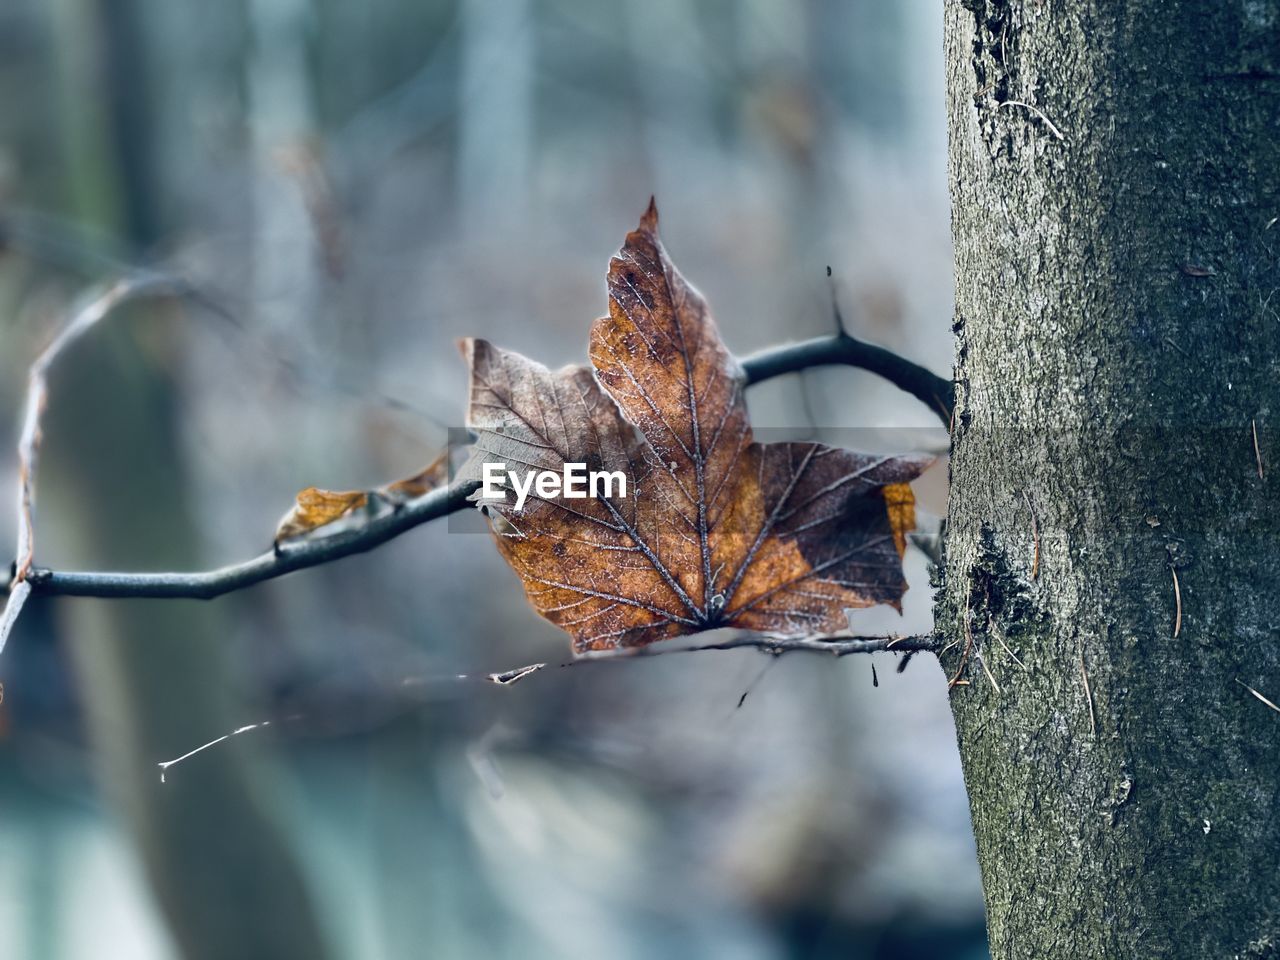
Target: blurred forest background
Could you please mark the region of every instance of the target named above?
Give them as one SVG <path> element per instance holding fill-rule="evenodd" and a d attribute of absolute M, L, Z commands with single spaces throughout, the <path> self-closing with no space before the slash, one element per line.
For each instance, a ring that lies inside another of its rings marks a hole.
<path fill-rule="evenodd" d="M 366 0 L 3 0 L 0 5 L 0 367 L 0 504 L 16 496 L 13 447 L 28 365 L 85 290 L 140 265 L 187 277 L 217 309 L 171 301 L 126 309 L 77 345 L 53 374 L 42 470 L 36 561 L 76 569 L 197 569 L 258 554 L 300 487 L 365 488 L 414 472 L 438 453 L 462 417 L 466 377 L 454 340 L 480 335 L 554 365 L 584 359 L 588 322 L 605 311 L 606 262 L 656 193 L 668 250 L 709 299 L 729 347 L 741 353 L 830 330 L 829 263 L 851 328 L 944 373 L 951 368 L 951 298 L 940 6 L 933 0 Z M 483 682 L 485 672 L 568 656 L 568 638 L 534 615 L 487 537 L 435 522 L 376 551 L 211 602 L 33 600 L 0 662 L 0 954 L 24 960 L 203 957 L 817 958 L 986 957 L 978 875 L 942 673 L 930 657 L 896 675 L 893 656 L 842 660 L 733 651 L 550 669 L 507 689 Z M 835 368 L 771 381 L 748 394 L 754 422 L 845 443 L 851 428 L 883 428 L 898 448 L 944 445 L 932 411 L 863 373 Z M 859 611 L 858 629 L 927 631 L 931 598 L 924 556 L 909 553 L 906 612 Z M 274 721 L 174 766 L 162 785 L 156 765 L 241 725 Z M 945 465 L 921 485 L 926 512 L 943 512 Z M 0 544 L 14 542 L 13 514 L 0 509 Z"/>

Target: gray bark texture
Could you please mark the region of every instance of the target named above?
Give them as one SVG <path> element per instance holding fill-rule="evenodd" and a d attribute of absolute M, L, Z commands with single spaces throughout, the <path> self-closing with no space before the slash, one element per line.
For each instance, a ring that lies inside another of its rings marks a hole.
<path fill-rule="evenodd" d="M 1154 0 L 947 0 L 946 44 L 956 282 L 957 393 L 946 553 L 938 590 L 937 625 L 953 645 L 941 659 L 954 684 L 951 696 L 979 853 L 993 958 L 1280 958 L 1280 715 L 1247 688 L 1280 702 L 1280 223 L 1280 2 L 1267 0 L 1201 3 Z"/>

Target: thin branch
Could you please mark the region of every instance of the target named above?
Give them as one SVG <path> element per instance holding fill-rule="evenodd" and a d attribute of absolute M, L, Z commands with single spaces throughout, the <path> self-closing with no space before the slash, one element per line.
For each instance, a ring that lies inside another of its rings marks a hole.
<path fill-rule="evenodd" d="M 178 295 L 184 291 L 169 277 L 146 274 L 139 274 L 115 283 L 104 292 L 94 297 L 73 315 L 71 320 L 39 355 L 29 369 L 26 404 L 18 448 L 19 478 L 15 583 L 25 580 L 32 561 L 34 549 L 34 526 L 35 476 L 42 435 L 40 423 L 47 401 L 47 373 L 54 360 L 71 345 L 121 304 L 145 297 Z"/>
<path fill-rule="evenodd" d="M 1083 688 L 1086 695 L 1087 703 L 1089 710 L 1091 735 L 1097 735 L 1096 715 L 1089 677 L 1087 671 L 1083 654 L 1083 647 L 1079 652 L 1079 665 L 1083 683 Z"/>
<path fill-rule="evenodd" d="M 949 423 L 955 400 L 953 383 L 890 350 L 858 339 L 841 330 L 839 333 L 767 349 L 741 360 L 748 385 L 761 382 L 770 378 L 819 366 L 846 365 L 864 369 L 880 376 L 924 403 L 939 416 L 944 424 Z"/>
<path fill-rule="evenodd" d="M 970 605 L 967 600 L 963 620 L 965 642 L 960 661 L 953 676 L 948 680 L 948 689 L 962 684 L 961 677 L 964 671 L 974 646 L 974 639 L 970 619 Z"/>
<path fill-rule="evenodd" d="M 548 665 L 544 662 L 537 662 L 524 666 L 487 674 L 486 679 L 495 684 L 502 686 L 512 685 L 541 670 Z"/>
<path fill-rule="evenodd" d="M 1026 664 L 1018 657 L 1001 637 L 997 632 L 992 634 L 1004 650 L 1021 669 L 1026 670 Z"/>
<path fill-rule="evenodd" d="M 467 507 L 467 499 L 478 486 L 474 481 L 435 490 L 390 513 L 374 518 L 358 528 L 268 551 L 248 561 L 208 571 L 184 573 L 63 572 L 33 566 L 26 577 L 33 590 L 48 595 L 86 596 L 110 598 L 183 598 L 207 600 L 303 569 L 320 565 L 373 549 L 417 526 Z"/>
<path fill-rule="evenodd" d="M 6 604 L 0 615 L 0 651 L 30 594 L 103 597 L 210 599 L 300 570 L 370 550 L 419 525 L 465 508 L 478 483 L 466 482 L 439 489 L 366 522 L 362 527 L 276 549 L 241 563 L 201 572 L 67 572 L 34 566 L 35 471 L 41 442 L 41 418 L 47 402 L 47 372 L 65 350 L 123 303 L 147 297 L 203 298 L 187 281 L 168 275 L 140 271 L 115 283 L 80 309 L 30 367 L 27 400 L 18 450 L 19 484 L 16 558 Z M 876 373 L 923 401 L 947 423 L 954 405 L 954 384 L 888 350 L 856 339 L 841 328 L 836 334 L 773 348 L 741 361 L 747 385 L 821 365 L 849 365 Z M 804 639 L 750 636 L 680 648 L 684 650 L 730 649 L 751 646 L 779 653 L 791 650 L 816 650 L 837 655 L 892 649 L 937 651 L 931 638 L 858 638 L 842 636 Z M 644 656 L 648 647 L 610 655 Z"/>
<path fill-rule="evenodd" d="M 48 595 L 107 597 L 211 599 L 280 576 L 370 550 L 419 525 L 468 507 L 468 498 L 479 484 L 468 482 L 436 490 L 390 513 L 375 518 L 358 528 L 268 551 L 250 560 L 209 571 L 186 573 L 164 572 L 150 573 L 57 571 L 34 566 L 20 566 L 33 591 Z M 949 404 L 952 396 L 952 384 L 888 351 L 839 335 L 785 345 L 749 357 L 742 362 L 748 385 L 813 366 L 844 363 L 881 373 L 884 368 L 896 371 L 889 379 L 916 395 Z M 56 353 L 46 350 L 44 368 Z M 30 556 L 30 548 L 20 547 L 19 556 Z M 38 435 L 38 414 L 32 427 Z"/>
<path fill-rule="evenodd" d="M 1242 681 L 1237 676 L 1236 681 L 1257 699 L 1272 710 L 1280 714 L 1280 707 L 1257 690 Z"/>
<path fill-rule="evenodd" d="M 840 633 L 792 637 L 764 633 L 743 633 L 721 640 L 666 643 L 586 652 L 557 665 L 561 669 L 589 663 L 624 660 L 676 654 L 745 649 L 755 649 L 774 656 L 796 652 L 819 653 L 836 657 L 877 652 L 897 652 L 901 653 L 938 652 L 941 645 L 940 639 L 932 635 L 892 635 L 871 636 Z M 549 664 L 541 662 L 486 675 L 486 680 L 504 686 L 514 684 L 546 668 Z"/>
<path fill-rule="evenodd" d="M 941 643 L 941 639 L 930 635 L 861 637 L 838 633 L 799 638 L 782 637 L 766 634 L 744 633 L 723 641 L 697 642 L 680 645 L 678 640 L 641 647 L 601 651 L 558 663 L 555 667 L 562 669 L 609 661 L 622 661 L 671 654 L 750 648 L 758 649 L 774 658 L 789 652 L 814 652 L 840 657 L 852 654 L 887 651 L 904 653 L 903 662 L 921 651 L 937 653 Z M 490 673 L 462 673 L 433 678 L 405 677 L 390 692 L 395 706 L 406 707 L 422 702 L 422 691 L 441 681 L 452 683 L 486 682 L 501 686 L 511 686 L 547 669 L 553 664 L 536 662 L 527 665 Z M 158 763 L 161 782 L 165 782 L 170 769 L 203 752 L 244 734 L 306 720 L 315 714 L 309 711 L 248 723 L 199 745 L 172 759 Z M 762 675 L 763 671 L 737 702 L 739 708 Z"/>
<path fill-rule="evenodd" d="M 819 634 L 801 637 L 790 637 L 771 634 L 750 633 L 737 635 L 721 640 L 701 641 L 679 646 L 652 645 L 590 652 L 581 655 L 572 663 L 638 658 L 669 654 L 750 648 L 777 655 L 790 652 L 811 652 L 827 654 L 835 657 L 884 651 L 899 652 L 937 652 L 941 645 L 939 638 L 932 635 L 890 635 L 872 636 L 843 633 Z"/>
<path fill-rule="evenodd" d="M 171 760 L 158 762 L 157 765 L 160 770 L 160 780 L 162 784 L 167 782 L 167 773 L 168 769 L 200 753 L 232 738 L 253 731 L 271 726 L 272 721 L 265 720 L 259 722 L 245 725 L 201 745 Z"/>
<path fill-rule="evenodd" d="M 54 361 L 70 346 L 121 304 L 146 297 L 185 296 L 190 294 L 190 285 L 165 275 L 140 272 L 120 280 L 87 302 L 58 333 L 29 368 L 27 397 L 17 451 L 19 470 L 16 525 L 17 537 L 13 574 L 6 603 L 0 614 L 0 653 L 4 647 L 21 610 L 33 588 L 29 581 L 35 549 L 34 524 L 35 498 L 35 480 L 42 437 L 41 418 L 47 403 L 47 374 Z"/>
<path fill-rule="evenodd" d="M 14 584 L 3 608 L 0 612 L 0 653 L 2 653 L 8 637 L 31 591 L 31 584 L 25 580 Z"/>
<path fill-rule="evenodd" d="M 985 675 L 995 690 L 998 696 L 1003 692 L 984 658 L 979 651 L 975 656 Z"/>
<path fill-rule="evenodd" d="M 1251 421 L 1252 431 L 1253 450 L 1254 450 L 1258 474 L 1260 480 L 1265 479 L 1264 468 L 1262 457 L 1260 449 L 1256 418 Z"/>
<path fill-rule="evenodd" d="M 1049 118 L 1043 111 L 1029 103 L 1019 100 L 1010 99 L 998 103 L 998 108 L 1011 107 L 1020 107 L 1029 111 L 1041 120 L 1055 137 L 1060 141 L 1065 141 L 1065 136 L 1062 132 Z"/>

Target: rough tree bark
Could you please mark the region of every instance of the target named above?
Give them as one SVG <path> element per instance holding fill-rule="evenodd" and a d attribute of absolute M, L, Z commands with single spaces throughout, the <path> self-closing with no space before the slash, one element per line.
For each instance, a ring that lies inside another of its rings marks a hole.
<path fill-rule="evenodd" d="M 955 259 L 958 406 L 953 428 L 952 491 L 937 617 L 953 647 L 942 657 L 949 676 L 961 671 L 952 699 L 981 864 L 993 958 L 1280 957 L 1280 716 L 1244 686 L 1280 701 L 1280 548 L 1280 332 L 1280 4 L 1271 0 L 1211 4 L 1154 0 L 947 0 L 946 42 Z"/>

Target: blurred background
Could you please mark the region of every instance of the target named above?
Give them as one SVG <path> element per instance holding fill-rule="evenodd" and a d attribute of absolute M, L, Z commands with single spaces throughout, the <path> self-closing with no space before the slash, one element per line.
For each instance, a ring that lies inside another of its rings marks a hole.
<path fill-rule="evenodd" d="M 465 376 L 455 339 L 480 335 L 554 365 L 585 360 L 587 324 L 604 311 L 606 262 L 656 193 L 667 249 L 710 300 L 729 348 L 741 353 L 830 330 L 833 283 L 851 329 L 946 374 L 952 363 L 941 12 L 934 0 L 223 0 L 1 0 L 0 18 L 0 504 L 16 497 L 14 446 L 29 364 L 87 290 L 142 265 L 188 279 L 201 298 L 128 307 L 77 344 L 53 372 L 40 479 L 37 562 L 64 569 L 204 569 L 260 553 L 300 487 L 366 488 L 415 472 L 439 453 L 464 414 Z M 535 616 L 488 538 L 449 522 L 426 525 L 376 551 L 210 602 L 32 600 L 0 661 L 0 954 L 24 960 L 94 958 L 977 958 L 986 956 L 978 875 L 942 673 L 933 658 L 824 658 L 723 651 L 548 669 L 508 688 L 484 682 L 486 672 L 568 657 L 568 638 Z M 754 423 L 843 444 L 866 430 L 897 449 L 945 448 L 933 412 L 863 372 L 837 368 L 777 379 L 748 393 Z M 906 612 L 857 611 L 855 630 L 924 632 L 931 622 L 927 559 L 909 551 Z M 926 529 L 945 510 L 945 463 L 919 484 Z M 264 719 L 271 721 L 174 765 L 161 784 L 158 763 Z M 0 545 L 15 542 L 14 516 L 0 508 Z"/>

